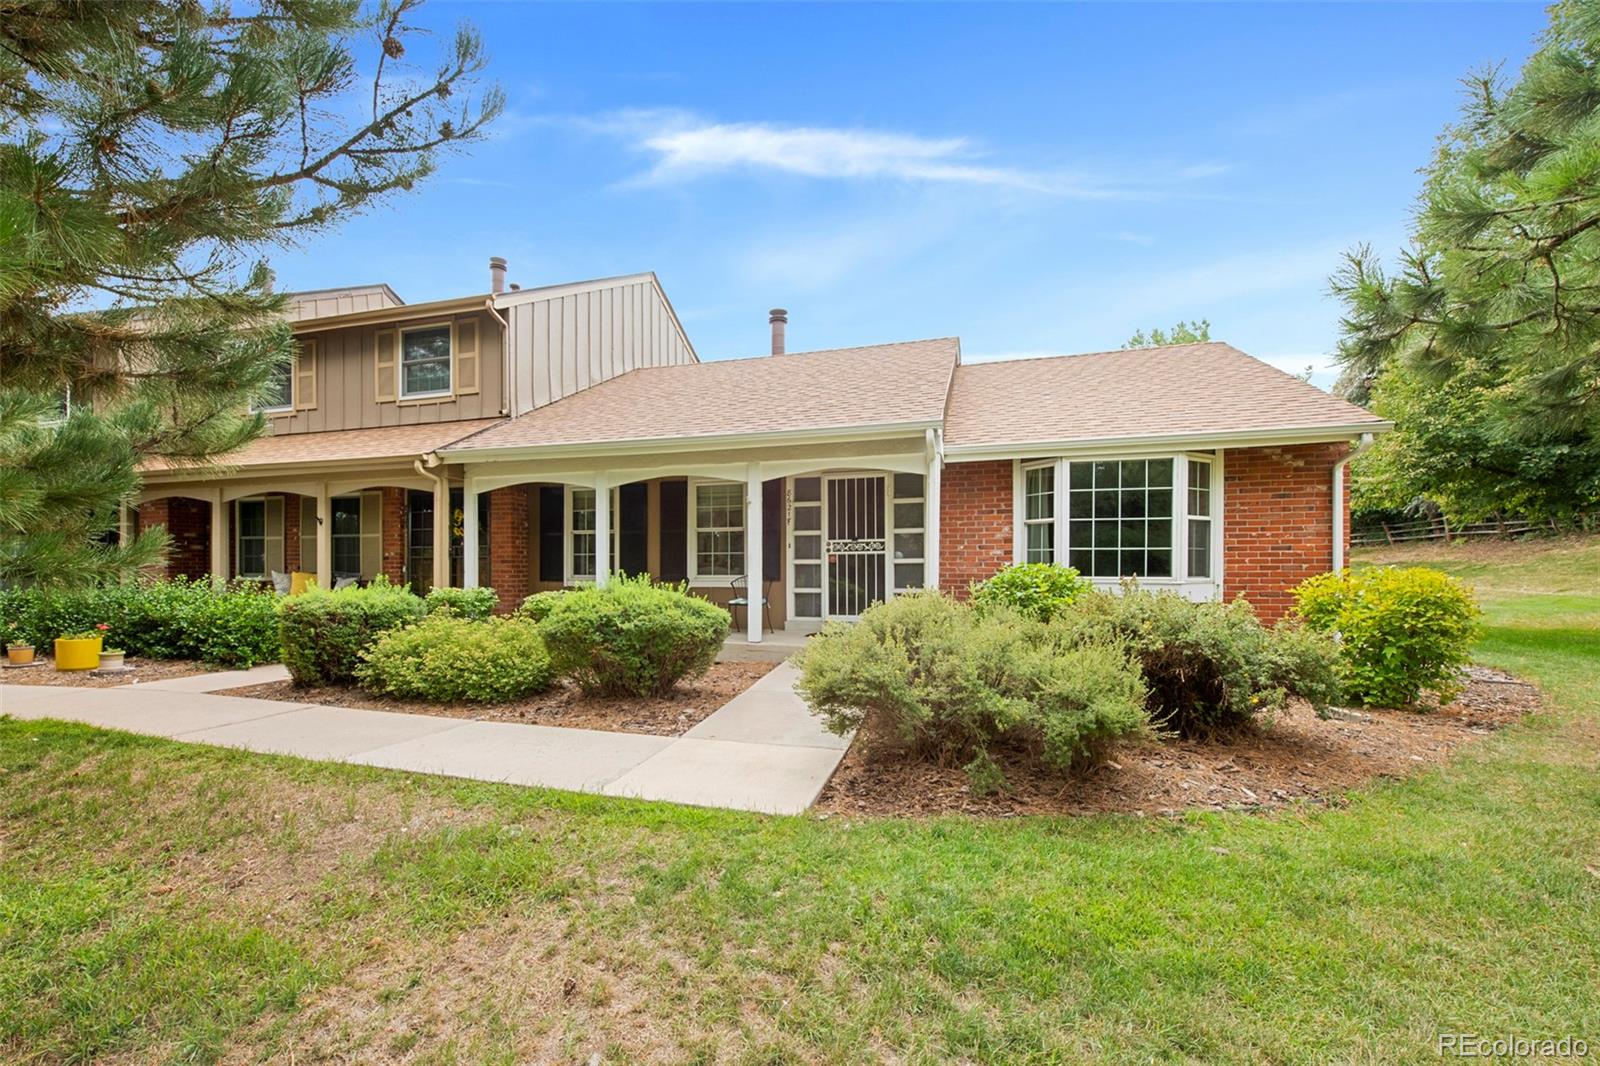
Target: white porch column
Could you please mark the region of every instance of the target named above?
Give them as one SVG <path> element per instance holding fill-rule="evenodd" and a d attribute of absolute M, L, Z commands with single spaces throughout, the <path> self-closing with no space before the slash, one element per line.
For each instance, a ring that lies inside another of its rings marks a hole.
<path fill-rule="evenodd" d="M 924 519 L 924 586 L 930 588 L 939 589 L 941 484 L 942 478 L 942 450 L 938 430 L 929 429 L 928 434 L 928 455 L 924 499 L 925 514 Z"/>
<path fill-rule="evenodd" d="M 448 477 L 441 471 L 434 482 L 433 499 L 434 522 L 432 534 L 433 558 L 432 587 L 447 587 L 450 583 L 450 534 L 451 526 L 450 489 Z"/>
<path fill-rule="evenodd" d="M 751 462 L 748 467 L 747 482 L 745 535 L 747 619 L 747 639 L 751 644 L 763 641 L 764 596 L 763 565 L 763 485 L 760 463 Z"/>
<path fill-rule="evenodd" d="M 609 582 L 609 563 L 611 551 L 611 507 L 609 478 L 603 474 L 595 477 L 595 585 L 602 588 Z"/>
<path fill-rule="evenodd" d="M 316 517 L 315 544 L 316 578 L 318 587 L 324 590 L 331 590 L 334 583 L 332 567 L 331 514 L 331 498 L 327 484 L 323 483 L 318 488 L 316 499 Z"/>
<path fill-rule="evenodd" d="M 223 499 L 222 489 L 218 488 L 211 497 L 210 548 L 211 576 L 225 581 L 228 576 L 228 505 Z"/>
<path fill-rule="evenodd" d="M 474 481 L 470 474 L 464 479 L 463 492 L 463 588 L 479 588 L 479 544 L 480 540 L 478 494 Z"/>

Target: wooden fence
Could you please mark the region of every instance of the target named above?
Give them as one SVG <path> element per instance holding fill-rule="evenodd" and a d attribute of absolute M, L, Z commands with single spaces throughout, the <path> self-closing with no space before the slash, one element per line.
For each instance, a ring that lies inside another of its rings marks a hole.
<path fill-rule="evenodd" d="M 1533 521 L 1522 519 L 1500 519 L 1468 524 L 1451 525 L 1444 517 L 1417 519 L 1399 523 L 1380 523 L 1380 528 L 1366 528 L 1351 532 L 1352 547 L 1382 546 L 1415 541 L 1483 536 L 1503 536 L 1540 530 L 1559 533 L 1563 526 L 1555 520 Z M 1583 516 L 1574 523 L 1579 528 L 1591 528 L 1598 516 Z"/>

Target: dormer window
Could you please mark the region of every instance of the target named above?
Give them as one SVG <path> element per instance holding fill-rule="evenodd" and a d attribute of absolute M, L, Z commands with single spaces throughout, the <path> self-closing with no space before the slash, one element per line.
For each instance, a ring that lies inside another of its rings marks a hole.
<path fill-rule="evenodd" d="M 401 335 L 401 400 L 450 395 L 452 391 L 452 366 L 451 327 L 447 324 L 404 330 Z"/>

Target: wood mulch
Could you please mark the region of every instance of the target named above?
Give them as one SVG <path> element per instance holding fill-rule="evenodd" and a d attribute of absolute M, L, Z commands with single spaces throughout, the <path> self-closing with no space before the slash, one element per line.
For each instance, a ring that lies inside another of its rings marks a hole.
<path fill-rule="evenodd" d="M 288 680 L 222 690 L 215 694 L 487 721 L 506 722 L 668 736 L 680 736 L 773 669 L 774 663 L 731 662 L 714 664 L 705 676 L 683 682 L 665 697 L 586 698 L 571 682 L 563 680 L 546 692 L 505 704 L 443 703 L 403 700 L 369 694 L 355 686 L 296 687 Z"/>
<path fill-rule="evenodd" d="M 1297 802 L 1338 803 L 1346 792 L 1378 778 L 1399 778 L 1446 759 L 1455 750 L 1539 709 L 1538 689 L 1496 671 L 1469 667 L 1465 692 L 1448 706 L 1424 711 L 1366 710 L 1323 720 L 1300 701 L 1276 715 L 1270 723 L 1232 737 L 1208 741 L 1158 740 L 1116 748 L 1108 759 L 1066 781 L 1014 755 L 999 759 L 1009 791 L 986 796 L 973 796 L 962 769 L 925 763 L 885 745 L 858 738 L 814 807 L 824 815 L 880 815 L 923 816 L 956 813 L 996 816 L 1109 813 L 1173 815 L 1185 810 L 1267 809 Z"/>
<path fill-rule="evenodd" d="M 107 688 L 214 672 L 223 668 L 188 660 L 160 660 L 128 657 L 125 664 L 136 669 L 129 673 L 101 675 L 90 671 L 57 671 L 49 658 L 40 656 L 43 666 L 24 668 L 0 667 L 0 684 L 38 685 Z"/>

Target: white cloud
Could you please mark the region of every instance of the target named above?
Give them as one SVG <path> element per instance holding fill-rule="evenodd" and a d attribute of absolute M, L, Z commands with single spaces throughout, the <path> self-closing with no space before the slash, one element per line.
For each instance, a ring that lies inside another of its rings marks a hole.
<path fill-rule="evenodd" d="M 1228 167 L 1208 161 L 1159 168 L 1145 167 L 1138 177 L 1103 176 L 999 164 L 967 136 L 929 137 L 909 133 L 868 129 L 791 125 L 763 122 L 717 122 L 680 110 L 632 110 L 573 121 L 582 127 L 622 138 L 653 159 L 653 166 L 634 183 L 663 183 L 734 171 L 768 171 L 829 180 L 887 179 L 911 182 L 996 187 L 1083 199 L 1137 198 L 1169 194 L 1179 185 L 1216 176 Z M 1152 179 L 1147 173 L 1163 173 L 1169 176 Z"/>

